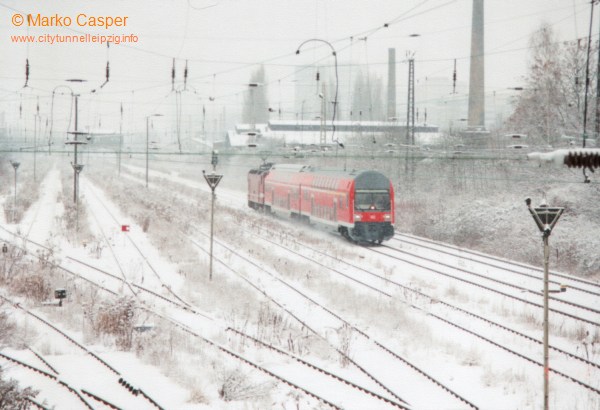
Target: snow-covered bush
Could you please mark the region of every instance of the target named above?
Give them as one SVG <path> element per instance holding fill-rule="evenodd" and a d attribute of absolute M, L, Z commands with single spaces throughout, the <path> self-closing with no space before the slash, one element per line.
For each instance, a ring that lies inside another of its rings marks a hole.
<path fill-rule="evenodd" d="M 24 272 L 13 278 L 10 284 L 10 288 L 13 293 L 27 297 L 37 302 L 41 302 L 47 299 L 52 293 L 52 287 L 44 271 L 40 270 L 32 269 L 30 271 Z"/>
<path fill-rule="evenodd" d="M 118 348 L 125 350 L 129 350 L 132 346 L 132 334 L 135 321 L 135 302 L 132 298 L 126 297 L 122 297 L 112 302 L 104 302 L 95 313 L 94 324 L 94 330 L 99 334 L 115 335 L 115 342 Z"/>
<path fill-rule="evenodd" d="M 273 384 L 269 382 L 263 383 L 253 383 L 249 376 L 239 369 L 233 369 L 222 374 L 220 387 L 218 392 L 221 399 L 227 402 L 232 401 L 237 401 L 256 400 L 268 395 L 273 386 Z"/>
<path fill-rule="evenodd" d="M 73 200 L 72 182 L 70 182 L 68 174 L 62 173 L 62 191 L 57 200 L 63 204 L 64 210 L 61 220 L 66 232 L 66 237 L 71 240 L 75 239 L 78 243 L 89 243 L 93 242 L 94 238 L 86 221 L 88 217 L 88 213 L 85 198 L 80 191 L 77 205 Z"/>
<path fill-rule="evenodd" d="M 9 320 L 8 314 L 4 311 L 0 311 L 0 349 L 10 344 L 13 335 L 16 327 L 14 323 Z"/>
<path fill-rule="evenodd" d="M 30 408 L 31 403 L 28 399 L 33 398 L 40 392 L 31 388 L 32 387 L 21 388 L 15 379 L 6 379 L 3 375 L 3 371 L 0 367 L 0 409 L 7 410 L 22 410 Z"/>

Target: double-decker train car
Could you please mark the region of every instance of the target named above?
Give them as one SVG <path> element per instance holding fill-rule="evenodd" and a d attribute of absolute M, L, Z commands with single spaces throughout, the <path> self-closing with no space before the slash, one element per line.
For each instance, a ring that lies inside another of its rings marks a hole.
<path fill-rule="evenodd" d="M 367 170 L 356 171 L 324 170 L 305 165 L 279 164 L 266 163 L 255 169 L 250 170 L 248 177 L 248 204 L 251 208 L 291 218 L 332 227 L 350 240 L 361 243 L 380 243 L 391 238 L 394 233 L 394 192 L 392 183 L 387 177 L 377 171 Z"/>

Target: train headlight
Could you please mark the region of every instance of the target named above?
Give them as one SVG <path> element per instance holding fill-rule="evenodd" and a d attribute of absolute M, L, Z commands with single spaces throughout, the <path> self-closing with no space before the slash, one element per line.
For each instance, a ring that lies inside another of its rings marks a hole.
<path fill-rule="evenodd" d="M 389 214 L 384 214 L 383 218 L 385 222 L 386 221 L 390 221 L 391 219 L 391 215 Z"/>
<path fill-rule="evenodd" d="M 356 221 L 360 221 L 362 220 L 362 216 L 359 214 L 354 214 L 354 220 Z"/>

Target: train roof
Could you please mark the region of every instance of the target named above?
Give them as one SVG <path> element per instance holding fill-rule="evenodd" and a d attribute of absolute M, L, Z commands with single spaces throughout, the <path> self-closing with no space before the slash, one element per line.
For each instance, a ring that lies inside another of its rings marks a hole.
<path fill-rule="evenodd" d="M 281 171 L 289 173 L 303 173 L 312 174 L 315 176 L 325 176 L 343 179 L 355 180 L 355 189 L 385 189 L 389 188 L 390 181 L 385 175 L 378 171 L 362 169 L 358 170 L 354 169 L 350 170 L 331 169 L 314 167 L 310 165 L 288 164 L 273 164 L 270 170 L 277 171 Z"/>

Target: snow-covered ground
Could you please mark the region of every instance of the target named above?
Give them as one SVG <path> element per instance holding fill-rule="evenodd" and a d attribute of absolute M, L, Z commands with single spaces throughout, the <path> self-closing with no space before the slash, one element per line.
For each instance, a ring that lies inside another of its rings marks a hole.
<path fill-rule="evenodd" d="M 508 331 L 474 319 L 447 305 L 472 312 L 541 341 L 541 310 L 515 300 L 439 274 L 460 275 L 463 268 L 480 275 L 504 275 L 486 267 L 405 243 L 400 247 L 454 266 L 417 267 L 414 259 L 401 261 L 346 242 L 338 236 L 257 214 L 246 207 L 242 169 L 237 180 L 217 188 L 213 281 L 208 279 L 210 191 L 200 175 L 192 179 L 193 166 L 169 173 L 156 168 L 150 172 L 150 188 L 144 188 L 145 169 L 133 161 L 123 166 L 121 178 L 97 160 L 82 173 L 79 233 L 64 225 L 70 189 L 61 180 L 73 175 L 56 163 L 42 178 L 38 197 L 16 225 L 3 221 L 0 238 L 12 248 L 24 247 L 33 255 L 44 253 L 26 238 L 52 248 L 50 257 L 22 256 L 34 269 L 43 269 L 51 289 L 65 288 L 69 294 L 62 307 L 25 297 L 14 288 L 14 278 L 4 278 L 0 293 L 20 307 L 7 302 L 1 306 L 17 324 L 17 338 L 0 352 L 52 374 L 46 363 L 25 346 L 29 346 L 53 367 L 63 385 L 26 367 L 0 358 L 5 375 L 40 391 L 35 400 L 51 408 L 86 408 L 79 394 L 94 408 L 109 408 L 86 393 L 93 393 L 121 409 L 155 408 L 150 400 L 132 394 L 118 381 L 121 377 L 165 409 L 211 409 L 318 408 L 377 409 L 381 408 L 450 409 L 475 407 L 485 409 L 538 409 L 543 403 L 543 368 L 453 325 L 458 325 L 542 363 L 542 347 Z M 588 361 L 589 365 L 552 350 L 549 365 L 595 389 L 600 389 L 600 355 L 598 326 L 551 314 L 551 344 Z M 600 409 L 600 393 L 551 372 L 550 407 L 565 409 Z M 101 330 L 100 322 L 131 300 L 136 310 L 128 334 L 118 336 Z M 82 345 L 77 346 L 35 316 L 48 321 Z M 522 298 L 541 304 L 540 294 L 512 292 Z M 599 312 L 588 311 L 583 315 L 590 323 L 600 323 Z M 537 282 L 521 281 L 519 287 L 536 289 Z M 113 368 L 109 369 L 88 353 L 93 352 Z M 577 302 L 594 305 L 593 294 Z M 328 376 L 305 363 L 333 373 Z M 485 285 L 509 293 L 501 285 Z"/>

